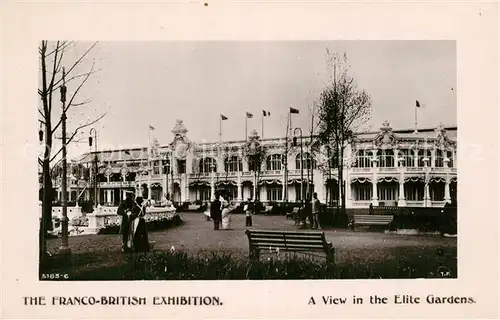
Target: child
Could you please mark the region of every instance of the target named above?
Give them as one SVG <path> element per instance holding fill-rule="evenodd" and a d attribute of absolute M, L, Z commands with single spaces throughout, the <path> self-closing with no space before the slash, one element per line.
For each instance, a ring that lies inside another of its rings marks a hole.
<path fill-rule="evenodd" d="M 246 227 L 251 227 L 252 225 L 252 218 L 253 210 L 254 206 L 251 199 L 249 197 L 247 204 L 245 204 L 244 209 L 246 217 Z"/>

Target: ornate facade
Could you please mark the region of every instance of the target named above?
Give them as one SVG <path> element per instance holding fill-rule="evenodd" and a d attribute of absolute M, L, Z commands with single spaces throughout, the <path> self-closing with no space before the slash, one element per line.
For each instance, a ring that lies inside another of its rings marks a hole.
<path fill-rule="evenodd" d="M 188 139 L 188 131 L 179 119 L 172 131 L 174 139 L 168 144 L 161 146 L 155 138 L 147 148 L 102 151 L 97 153 L 99 194 L 100 205 L 116 205 L 123 199 L 125 190 L 133 190 L 137 193 L 160 202 L 168 197 L 175 203 L 206 201 L 212 200 L 216 189 L 224 187 L 232 199 L 239 201 L 256 196 L 263 202 L 298 201 L 314 190 L 322 202 L 338 202 L 341 197 L 338 186 L 338 157 L 329 153 L 326 148 L 310 137 L 302 137 L 302 157 L 300 151 L 300 138 L 297 146 L 284 138 L 274 139 L 261 139 L 254 130 L 246 141 L 232 141 L 220 143 L 197 143 Z M 378 131 L 357 134 L 355 140 L 348 146 L 344 155 L 343 184 L 348 208 L 375 206 L 443 206 L 445 202 L 456 198 L 457 170 L 456 143 L 457 127 L 413 130 L 393 130 L 386 121 Z M 81 193 L 86 200 L 94 197 L 93 171 L 96 153 L 88 153 L 75 161 L 91 171 L 84 180 L 70 176 L 70 199 Z"/>

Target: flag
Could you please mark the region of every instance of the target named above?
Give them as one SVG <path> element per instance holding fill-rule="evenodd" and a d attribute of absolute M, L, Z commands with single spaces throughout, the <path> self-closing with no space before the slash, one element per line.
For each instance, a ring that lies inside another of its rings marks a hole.
<path fill-rule="evenodd" d="M 290 113 L 293 114 L 299 114 L 299 110 L 294 108 L 290 107 Z"/>
<path fill-rule="evenodd" d="M 263 116 L 265 116 L 263 117 L 270 116 L 270 112 L 268 111 L 263 110 Z"/>
<path fill-rule="evenodd" d="M 253 114 L 248 112 L 246 112 L 246 117 L 249 118 L 253 118 Z"/>
<path fill-rule="evenodd" d="M 155 128 L 153 126 L 149 125 L 149 129 L 151 130 L 155 130 Z"/>
<path fill-rule="evenodd" d="M 221 120 L 226 120 L 229 119 L 225 116 L 221 114 Z"/>
<path fill-rule="evenodd" d="M 420 104 L 420 103 L 417 99 L 416 101 L 416 107 L 421 107 Z"/>

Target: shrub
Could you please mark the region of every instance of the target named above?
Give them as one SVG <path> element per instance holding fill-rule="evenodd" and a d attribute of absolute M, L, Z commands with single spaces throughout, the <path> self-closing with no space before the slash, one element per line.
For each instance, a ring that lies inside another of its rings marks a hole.
<path fill-rule="evenodd" d="M 440 257 L 431 254 L 425 255 L 410 255 L 397 251 L 386 260 L 378 262 L 363 262 L 351 261 L 338 266 L 328 265 L 323 261 L 301 258 L 294 255 L 287 258 L 282 258 L 274 256 L 259 261 L 251 262 L 246 257 L 234 256 L 230 253 L 216 252 L 209 252 L 201 253 L 196 256 L 191 256 L 184 252 L 155 252 L 126 255 L 122 263 L 112 267 L 93 269 L 78 272 L 74 275 L 73 280 L 92 280 L 99 279 L 112 280 L 116 279 L 127 280 L 242 280 L 249 279 L 254 280 L 277 279 L 359 279 L 432 278 L 439 277 L 436 271 L 440 265 L 447 265 L 451 273 L 449 277 L 457 277 L 456 257 L 456 251 L 445 249 Z"/>

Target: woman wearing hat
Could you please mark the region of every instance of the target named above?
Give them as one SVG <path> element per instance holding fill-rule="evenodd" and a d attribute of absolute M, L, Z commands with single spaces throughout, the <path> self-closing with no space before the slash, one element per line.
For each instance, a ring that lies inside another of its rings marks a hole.
<path fill-rule="evenodd" d="M 222 203 L 222 225 L 223 229 L 230 229 L 231 225 L 231 220 L 229 215 L 230 211 L 229 206 L 229 202 L 225 200 Z"/>
<path fill-rule="evenodd" d="M 130 229 L 127 245 L 133 252 L 145 252 L 149 251 L 149 244 L 147 231 L 146 227 L 146 223 L 144 218 L 146 211 L 147 202 L 144 202 L 143 197 L 137 197 L 134 205 L 129 216 L 130 226 L 129 231 Z"/>

